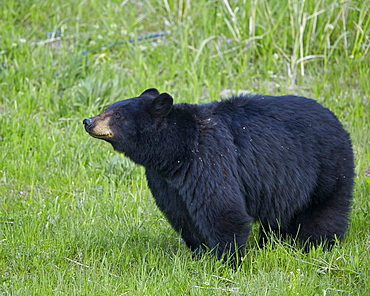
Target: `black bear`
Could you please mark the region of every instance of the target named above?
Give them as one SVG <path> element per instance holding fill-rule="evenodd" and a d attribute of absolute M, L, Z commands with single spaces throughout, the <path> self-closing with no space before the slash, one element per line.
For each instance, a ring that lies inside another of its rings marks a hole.
<path fill-rule="evenodd" d="M 136 163 L 145 167 L 148 184 L 158 206 L 175 230 L 181 234 L 188 247 L 196 253 L 205 248 L 211 249 L 219 259 L 226 253 L 243 254 L 243 249 L 249 234 L 252 221 L 261 222 L 261 243 L 271 231 L 282 236 L 291 236 L 309 244 L 327 243 L 330 247 L 337 238 L 342 239 L 347 229 L 353 189 L 354 167 L 353 152 L 349 136 L 333 113 L 312 99 L 294 96 L 241 95 L 217 102 L 199 105 L 185 103 L 173 104 L 173 97 L 152 88 L 143 92 L 140 96 L 116 102 L 99 115 L 83 120 L 85 129 L 91 136 L 111 143 L 114 149 L 123 153 Z"/>

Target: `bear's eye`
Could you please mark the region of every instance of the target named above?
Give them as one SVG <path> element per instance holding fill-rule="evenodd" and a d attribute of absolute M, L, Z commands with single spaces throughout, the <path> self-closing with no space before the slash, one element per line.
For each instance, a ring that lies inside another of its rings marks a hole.
<path fill-rule="evenodd" d="M 114 113 L 115 118 L 118 119 L 121 117 L 121 113 L 117 111 Z"/>

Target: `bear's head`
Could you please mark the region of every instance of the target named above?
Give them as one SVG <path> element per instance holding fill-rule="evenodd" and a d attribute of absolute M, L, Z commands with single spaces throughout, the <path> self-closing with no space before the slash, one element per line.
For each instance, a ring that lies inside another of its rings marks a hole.
<path fill-rule="evenodd" d="M 115 103 L 110 106 L 102 113 L 96 116 L 84 119 L 83 122 L 85 129 L 92 137 L 104 140 L 112 144 L 113 148 L 118 151 L 127 154 L 127 156 L 138 150 L 142 151 L 150 135 L 154 136 L 160 129 L 165 117 L 169 114 L 173 106 L 173 99 L 168 93 L 159 93 L 157 89 L 151 88 L 143 92 L 140 96 L 120 101 Z"/>

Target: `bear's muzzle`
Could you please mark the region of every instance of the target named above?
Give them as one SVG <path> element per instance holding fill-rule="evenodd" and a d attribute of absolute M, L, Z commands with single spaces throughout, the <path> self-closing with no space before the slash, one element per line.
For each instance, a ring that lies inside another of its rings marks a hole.
<path fill-rule="evenodd" d="M 99 115 L 94 117 L 90 118 L 83 119 L 83 123 L 85 127 L 86 132 L 88 132 L 91 136 L 95 138 L 104 139 L 109 138 L 113 136 L 113 133 L 109 126 L 110 117 L 106 117 L 100 120 Z"/>

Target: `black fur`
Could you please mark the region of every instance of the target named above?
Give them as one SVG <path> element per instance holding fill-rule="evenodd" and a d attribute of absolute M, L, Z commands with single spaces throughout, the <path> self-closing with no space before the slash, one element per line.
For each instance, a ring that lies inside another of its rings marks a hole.
<path fill-rule="evenodd" d="M 161 94 L 155 89 L 149 89 L 138 97 L 118 102 L 109 107 L 104 113 L 84 121 L 86 130 L 94 137 L 94 130 L 104 130 L 104 126 L 96 128 L 104 118 L 110 118 L 106 128 L 114 135 L 106 138 L 98 136 L 111 143 L 115 149 L 145 167 L 148 183 L 157 204 L 175 230 L 179 232 L 188 246 L 196 252 L 208 246 L 219 258 L 226 252 L 235 252 L 237 247 L 241 255 L 253 221 L 261 221 L 261 244 L 269 231 L 295 237 L 305 242 L 316 244 L 326 241 L 331 246 L 335 235 L 341 240 L 347 229 L 353 186 L 354 168 L 353 153 L 349 136 L 333 113 L 313 100 L 301 97 L 289 96 L 276 97 L 259 95 L 240 96 L 203 105 L 174 104 L 171 96 L 165 93 Z"/>

